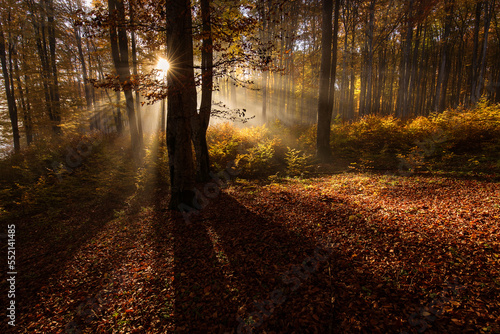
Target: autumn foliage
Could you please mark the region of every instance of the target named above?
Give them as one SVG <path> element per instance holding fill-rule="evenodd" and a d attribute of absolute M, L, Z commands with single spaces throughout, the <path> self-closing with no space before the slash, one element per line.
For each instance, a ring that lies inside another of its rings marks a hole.
<path fill-rule="evenodd" d="M 500 170 L 500 106 L 483 102 L 473 109 L 456 109 L 413 119 L 404 122 L 392 116 L 366 116 L 356 121 L 342 123 L 338 118 L 332 126 L 331 141 L 334 156 L 338 159 L 350 162 L 355 169 L 390 170 L 400 169 L 427 172 L 479 173 L 495 174 Z M 230 161 L 236 162 L 243 171 L 242 176 L 257 176 L 270 175 L 279 172 L 286 175 L 301 175 L 289 165 L 297 164 L 297 159 L 306 159 L 299 165 L 304 166 L 314 164 L 315 128 L 297 125 L 286 127 L 278 121 L 265 126 L 240 129 L 228 123 L 224 123 L 209 127 L 208 136 L 211 157 L 214 168 L 220 170 Z"/>

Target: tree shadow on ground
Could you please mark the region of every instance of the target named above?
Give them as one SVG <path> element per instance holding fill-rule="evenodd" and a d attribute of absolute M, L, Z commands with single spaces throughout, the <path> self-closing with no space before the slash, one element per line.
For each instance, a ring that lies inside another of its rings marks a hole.
<path fill-rule="evenodd" d="M 66 268 L 65 264 L 73 258 L 80 248 L 100 233 L 109 221 L 113 219 L 116 212 L 126 210 L 126 199 L 135 190 L 126 185 L 134 184 L 124 179 L 122 174 L 118 170 L 125 170 L 129 168 L 125 160 L 118 165 L 111 165 L 109 170 L 99 170 L 100 173 L 110 173 L 107 182 L 117 185 L 124 185 L 103 191 L 99 191 L 91 185 L 98 187 L 101 180 L 97 178 L 80 188 L 74 182 L 82 176 L 68 176 L 60 182 L 51 186 L 50 199 L 38 198 L 34 205 L 35 209 L 26 213 L 18 213 L 3 221 L 2 224 L 16 224 L 16 269 L 18 273 L 16 279 L 16 311 L 18 315 L 15 325 L 23 327 L 40 315 L 41 292 L 48 286 L 59 279 Z M 53 317 L 56 310 L 44 310 L 42 315 L 48 318 Z M 91 166 L 89 173 L 93 171 L 98 166 Z M 117 259 L 109 259 L 109 264 Z M 6 322 L 2 322 L 1 326 L 6 326 Z M 92 286 L 87 288 L 92 291 Z M 1 282 L 5 282 L 4 276 Z"/>
<path fill-rule="evenodd" d="M 171 254 L 161 244 L 173 239 L 174 271 L 173 289 L 175 294 L 174 309 L 173 313 L 176 332 L 224 333 L 236 330 L 242 334 L 251 327 L 245 327 L 245 323 L 254 324 L 256 328 L 262 325 L 284 301 L 296 284 L 298 288 L 310 273 L 302 269 L 303 279 L 296 278 L 296 273 L 287 273 L 294 264 L 299 267 L 308 256 L 314 256 L 314 251 L 318 246 L 315 241 L 297 234 L 283 226 L 253 213 L 241 203 L 225 193 L 221 194 L 187 224 L 180 215 L 167 213 L 156 231 L 161 256 L 167 257 Z"/>

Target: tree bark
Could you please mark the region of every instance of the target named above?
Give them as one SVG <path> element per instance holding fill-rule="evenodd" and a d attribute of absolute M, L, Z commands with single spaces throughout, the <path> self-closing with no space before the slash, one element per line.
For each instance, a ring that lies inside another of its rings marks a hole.
<path fill-rule="evenodd" d="M 196 158 L 197 180 L 201 182 L 209 181 L 210 177 L 210 164 L 208 148 L 206 139 L 206 135 L 209 123 L 212 104 L 213 80 L 213 45 L 211 23 L 211 15 L 210 0 L 201 0 L 201 8 L 203 35 L 202 50 L 202 93 L 199 114 L 192 119 L 193 143 L 195 148 Z M 237 107 L 233 104 L 233 108 Z"/>
<path fill-rule="evenodd" d="M 320 73 L 320 80 L 318 104 L 317 135 L 317 157 L 320 161 L 325 162 L 331 160 L 332 156 L 331 148 L 329 143 L 330 137 L 330 124 L 332 111 L 329 104 L 330 80 L 331 79 L 330 74 L 332 63 L 331 51 L 332 49 L 332 24 L 333 0 L 322 0 L 322 51 Z"/>
<path fill-rule="evenodd" d="M 471 82 L 470 100 L 471 105 L 477 101 L 475 94 L 476 94 L 476 89 L 479 71 L 478 60 L 479 38 L 479 34 L 481 15 L 483 2 L 479 1 L 476 5 L 474 26 L 473 39 L 472 62 L 470 78 Z"/>
<path fill-rule="evenodd" d="M 12 71 L 10 71 L 7 63 L 6 54 L 6 46 L 5 39 L 1 22 L 0 23 L 0 61 L 1 61 L 3 77 L 5 85 L 5 90 L 12 130 L 14 148 L 15 152 L 20 152 L 20 139 L 18 123 L 18 116 L 14 90 L 11 84 L 12 80 Z"/>
<path fill-rule="evenodd" d="M 481 60 L 479 70 L 478 80 L 477 82 L 476 89 L 474 97 L 475 97 L 475 102 L 481 98 L 481 94 L 484 83 L 485 70 L 486 66 L 486 58 L 488 41 L 489 29 L 492 15 L 493 11 L 493 4 L 489 2 L 486 2 L 485 7 L 484 29 L 484 33 L 482 49 L 481 54 Z"/>
<path fill-rule="evenodd" d="M 136 88 L 135 95 L 135 108 L 137 120 L 138 133 L 138 137 L 139 143 L 142 147 L 143 141 L 143 131 L 141 110 L 140 101 L 140 95 L 138 90 Z M 132 60 L 133 70 L 133 74 L 136 79 L 138 76 L 138 64 L 137 55 L 136 38 L 135 31 L 132 31 L 131 34 Z M 135 15 L 134 0 L 129 0 L 129 12 L 130 19 L 132 26 L 134 23 L 134 13 Z"/>
<path fill-rule="evenodd" d="M 328 100 L 328 107 L 330 111 L 330 125 L 331 123 L 331 119 L 332 115 L 331 114 L 333 110 L 335 93 L 335 86 L 337 69 L 338 47 L 338 39 L 339 21 L 340 5 L 340 1 L 335 1 L 334 18 L 333 32 L 332 41 L 332 48 L 331 57 L 332 57 L 330 69 L 330 86 Z"/>
<path fill-rule="evenodd" d="M 59 92 L 59 88 L 58 75 L 56 63 L 56 47 L 55 28 L 54 9 L 54 5 L 52 0 L 45 0 L 45 8 L 47 15 L 47 24 L 48 40 L 49 48 L 50 70 L 51 77 L 52 81 L 51 86 L 51 100 L 53 116 L 53 120 L 52 128 L 54 133 L 58 135 L 62 133 L 61 124 L 60 96 Z"/>
<path fill-rule="evenodd" d="M 407 28 L 405 41 L 403 51 L 403 55 L 401 59 L 401 72 L 400 76 L 397 100 L 396 115 L 405 119 L 408 115 L 408 92 L 411 73 L 410 69 L 411 65 L 410 61 L 411 55 L 411 50 L 413 34 L 413 10 L 414 0 L 410 0 L 408 4 L 408 12 L 409 18 L 407 24 Z"/>
<path fill-rule="evenodd" d="M 448 41 L 451 30 L 452 19 L 453 5 L 453 0 L 449 1 L 445 1 L 445 9 L 446 13 L 445 20 L 445 24 L 443 38 L 441 49 L 441 63 L 440 63 L 436 86 L 435 104 L 434 109 L 436 111 L 443 111 L 445 107 L 445 104 L 447 81 L 449 69 L 448 65 L 449 61 L 448 56 L 449 50 L 449 41 Z"/>
<path fill-rule="evenodd" d="M 114 15 L 116 18 L 118 26 L 110 26 L 110 38 L 113 62 L 122 88 L 126 99 L 126 107 L 129 124 L 132 147 L 135 151 L 141 144 L 137 127 L 134 104 L 134 100 L 131 88 L 130 79 L 131 79 L 130 68 L 128 60 L 128 40 L 126 31 L 123 25 L 125 22 L 125 13 L 123 0 L 108 0 L 108 9 L 110 15 Z"/>
<path fill-rule="evenodd" d="M 169 208 L 175 210 L 182 210 L 183 205 L 193 206 L 194 192 L 195 174 L 192 150 L 191 148 L 192 136 L 190 120 L 196 113 L 196 90 L 194 78 L 193 58 L 191 5 L 189 0 L 167 0 L 167 58 L 170 63 L 170 69 L 167 73 L 168 94 L 167 131 L 167 147 L 169 160 L 171 195 Z"/>
<path fill-rule="evenodd" d="M 93 103 L 91 95 L 90 84 L 88 81 L 88 76 L 87 67 L 83 51 L 82 43 L 81 38 L 80 27 L 74 26 L 73 28 L 78 51 L 78 56 L 82 69 L 82 77 L 83 75 L 85 98 L 88 111 L 92 111 L 93 107 Z"/>

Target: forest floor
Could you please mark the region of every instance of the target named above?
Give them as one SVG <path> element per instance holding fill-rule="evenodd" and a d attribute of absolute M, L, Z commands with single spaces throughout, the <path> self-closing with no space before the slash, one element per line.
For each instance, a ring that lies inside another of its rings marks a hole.
<path fill-rule="evenodd" d="M 17 267 L 16 296 L 16 332 L 27 333 L 316 333 L 481 333 L 500 332 L 500 183 L 486 180 L 460 179 L 415 174 L 410 176 L 383 175 L 348 172 L 303 179 L 279 178 L 260 180 L 235 179 L 223 190 L 200 186 L 200 191 L 207 196 L 205 207 L 187 220 L 181 214 L 167 210 L 168 188 L 158 187 L 154 162 L 137 168 L 119 146 L 110 146 L 101 154 L 88 157 L 84 165 L 58 183 L 46 186 L 32 199 L 29 209 L 1 218 L 1 223 L 15 223 Z M 0 291 L 7 291 L 6 279 L 2 279 Z M 0 330 L 9 329 L 4 317 Z"/>

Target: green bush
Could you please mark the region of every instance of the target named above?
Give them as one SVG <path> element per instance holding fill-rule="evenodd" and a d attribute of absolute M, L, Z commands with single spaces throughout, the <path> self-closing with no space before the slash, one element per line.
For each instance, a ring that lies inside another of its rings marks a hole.
<path fill-rule="evenodd" d="M 298 143 L 298 147 L 303 150 L 307 152 L 314 152 L 316 147 L 316 139 L 317 127 L 318 126 L 315 125 L 304 128 L 299 134 Z"/>
<path fill-rule="evenodd" d="M 254 146 L 249 148 L 246 153 L 237 155 L 236 164 L 242 171 L 241 176 L 246 176 L 251 177 L 269 175 L 278 169 L 279 163 L 275 157 L 276 148 L 280 143 L 279 139 L 275 138 L 271 139 L 267 138 L 260 143 L 258 143 Z"/>
<path fill-rule="evenodd" d="M 288 147 L 285 157 L 286 167 L 285 171 L 287 175 L 291 176 L 308 175 L 312 167 L 312 160 L 313 162 L 312 156 L 305 153 L 299 150 Z"/>
<path fill-rule="evenodd" d="M 391 116 L 385 117 L 370 115 L 362 118 L 358 121 L 351 123 L 337 123 L 332 126 L 332 137 L 331 144 L 335 155 L 341 157 L 361 161 L 373 163 L 373 167 L 385 169 L 395 167 L 397 163 L 396 155 L 403 152 L 410 146 L 404 132 L 402 122 Z"/>
<path fill-rule="evenodd" d="M 429 117 L 420 117 L 404 122 L 391 116 L 366 116 L 357 121 L 341 123 L 337 118 L 333 123 L 331 134 L 331 146 L 335 157 L 349 160 L 364 170 L 375 169 L 401 169 L 402 164 L 405 169 L 414 171 L 423 170 L 441 170 L 492 171 L 500 169 L 500 105 L 491 104 L 481 101 L 474 109 L 460 108 L 430 115 Z M 243 175 L 252 176 L 274 174 L 278 171 L 284 171 L 290 175 L 299 175 L 304 169 L 303 155 L 309 157 L 315 153 L 316 139 L 316 126 L 299 125 L 287 126 L 277 120 L 267 127 L 263 126 L 243 129 L 239 130 L 230 124 L 217 125 L 209 130 L 209 147 L 213 164 L 218 169 L 224 168 L 228 162 L 237 160 L 243 170 Z"/>
<path fill-rule="evenodd" d="M 227 164 L 234 161 L 236 159 L 241 142 L 241 137 L 237 128 L 228 122 L 209 127 L 207 133 L 207 141 L 211 162 L 214 169 L 219 171 L 226 168 Z"/>
<path fill-rule="evenodd" d="M 459 109 L 453 110 L 448 110 L 440 114 L 435 114 L 431 116 L 432 122 L 436 124 L 441 131 L 447 145 L 443 148 L 450 150 L 456 154 L 467 153 L 478 153 L 485 150 L 492 153 L 498 152 L 500 136 L 500 106 L 481 101 L 473 110 L 463 110 Z"/>
<path fill-rule="evenodd" d="M 4 208 L 20 205 L 26 207 L 33 204 L 34 198 L 41 197 L 40 193 L 47 190 L 53 185 L 58 183 L 68 175 L 85 166 L 87 159 L 103 149 L 103 137 L 96 133 L 81 135 L 71 134 L 62 136 L 56 140 L 40 139 L 17 154 L 12 155 L 0 161 L 0 189 L 4 189 L 0 194 L 0 203 L 5 203 Z M 49 193 L 44 197 L 51 197 Z M 115 138 L 110 136 L 110 141 Z"/>
<path fill-rule="evenodd" d="M 229 123 L 224 123 L 210 127 L 207 133 L 207 140 L 212 167 L 216 170 L 220 170 L 225 169 L 228 163 L 236 163 L 241 170 L 240 176 L 249 177 L 263 176 L 273 174 L 282 169 L 284 165 L 285 148 L 281 143 L 283 142 L 276 136 L 271 134 L 270 130 L 266 126 L 252 127 L 240 129 Z"/>

